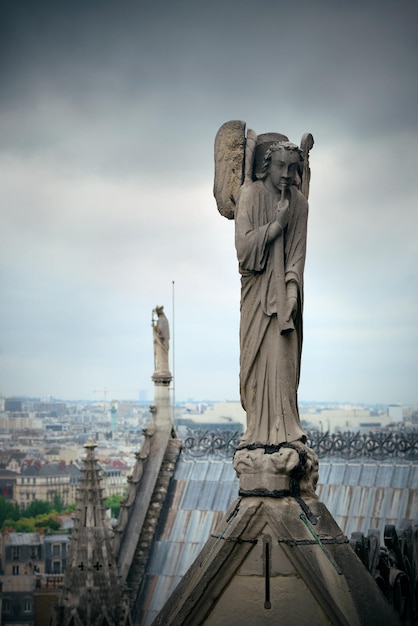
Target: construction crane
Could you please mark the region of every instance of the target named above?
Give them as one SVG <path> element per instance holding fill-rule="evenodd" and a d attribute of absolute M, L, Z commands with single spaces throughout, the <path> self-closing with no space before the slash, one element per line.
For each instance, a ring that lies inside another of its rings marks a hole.
<path fill-rule="evenodd" d="M 136 389 L 118 389 L 120 390 L 109 389 L 105 387 L 105 388 L 98 390 L 93 390 L 93 393 L 99 393 L 103 395 L 104 397 L 104 401 L 106 404 L 106 398 L 108 393 L 117 393 L 139 391 Z"/>

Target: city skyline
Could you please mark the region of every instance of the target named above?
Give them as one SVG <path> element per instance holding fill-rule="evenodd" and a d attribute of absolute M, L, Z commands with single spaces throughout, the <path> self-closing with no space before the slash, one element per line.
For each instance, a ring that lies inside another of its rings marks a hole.
<path fill-rule="evenodd" d="M 227 4 L 183 1 L 144 7 L 130 2 L 55 3 L 43 0 L 36 2 L 2 3 L 2 55 L 0 190 L 2 196 L 0 394 L 95 399 L 94 390 L 107 388 L 137 395 L 140 388 L 152 399 L 153 357 L 151 311 L 163 304 L 174 336 L 175 397 L 239 400 L 239 277 L 234 246 L 234 224 L 218 214 L 213 196 L 213 143 L 218 128 L 229 119 L 242 119 L 258 133 L 278 130 L 298 144 L 304 132 L 312 132 L 310 212 L 305 276 L 304 339 L 299 400 L 323 400 L 372 404 L 418 404 L 417 379 L 418 330 L 417 157 L 414 147 L 418 136 L 415 27 L 418 9 L 406 0 L 337 6 L 326 0 L 298 3 L 298 11 L 285 11 L 281 3 L 268 0 Z"/>

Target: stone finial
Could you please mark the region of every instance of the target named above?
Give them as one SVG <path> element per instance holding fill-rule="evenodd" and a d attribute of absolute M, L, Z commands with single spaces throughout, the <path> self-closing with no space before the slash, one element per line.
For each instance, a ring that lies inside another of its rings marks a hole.
<path fill-rule="evenodd" d="M 92 437 L 89 437 L 83 447 L 89 450 L 94 450 L 97 446 Z"/>

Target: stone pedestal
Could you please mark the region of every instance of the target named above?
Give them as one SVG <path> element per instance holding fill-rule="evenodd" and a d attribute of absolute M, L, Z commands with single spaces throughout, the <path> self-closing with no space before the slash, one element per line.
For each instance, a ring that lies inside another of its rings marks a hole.
<path fill-rule="evenodd" d="M 314 452 L 301 441 L 274 446 L 252 445 L 237 450 L 234 457 L 234 466 L 240 481 L 239 498 L 233 504 L 211 536 L 206 545 L 154 622 L 153 626 L 228 626 L 285 624 L 289 626 L 382 626 L 398 625 L 399 621 L 370 574 L 357 557 L 347 539 L 315 492 L 318 475 L 318 459 Z"/>
<path fill-rule="evenodd" d="M 271 496 L 275 497 L 295 493 L 309 495 L 314 495 L 318 477 L 318 458 L 312 449 L 300 442 L 286 443 L 279 446 L 250 446 L 238 449 L 235 454 L 233 465 L 240 482 L 240 495 Z"/>
<path fill-rule="evenodd" d="M 371 576 L 357 557 L 343 534 L 324 505 L 312 494 L 300 500 L 292 496 L 274 497 L 240 497 L 229 509 L 204 548 L 154 622 L 152 626 L 228 626 L 285 624 L 289 626 L 382 626 L 400 625 L 398 619 Z"/>
<path fill-rule="evenodd" d="M 149 408 L 153 416 L 153 423 L 155 428 L 165 428 L 169 425 L 173 425 L 173 419 L 171 402 L 170 397 L 170 386 L 172 379 L 172 374 L 169 371 L 165 372 L 154 372 L 152 379 L 154 383 L 154 404 Z M 152 428 L 151 424 L 148 429 Z"/>

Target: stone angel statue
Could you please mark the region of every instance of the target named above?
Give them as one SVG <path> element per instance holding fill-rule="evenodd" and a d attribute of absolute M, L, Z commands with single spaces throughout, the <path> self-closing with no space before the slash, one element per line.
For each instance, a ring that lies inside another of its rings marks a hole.
<path fill-rule="evenodd" d="M 313 145 L 313 137 L 308 132 L 303 136 L 300 147 L 290 142 L 285 135 L 274 133 L 263 134 L 258 136 L 241 121 L 229 121 L 220 128 L 215 139 L 215 169 L 214 194 L 219 212 L 224 216 L 235 221 L 235 242 L 241 278 L 240 363 L 240 389 L 241 401 L 247 417 L 247 427 L 239 447 L 244 448 L 275 446 L 296 441 L 303 442 L 307 439 L 300 423 L 297 399 L 302 343 L 303 277 L 305 258 L 310 174 L 309 163 L 309 152 Z"/>

